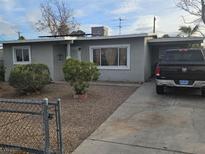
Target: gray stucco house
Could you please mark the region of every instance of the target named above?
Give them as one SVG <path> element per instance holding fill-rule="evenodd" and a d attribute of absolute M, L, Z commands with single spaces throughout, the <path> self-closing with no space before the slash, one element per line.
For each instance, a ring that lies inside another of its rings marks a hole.
<path fill-rule="evenodd" d="M 62 69 L 64 63 L 66 59 L 71 57 L 79 60 L 95 62 L 101 71 L 100 80 L 106 81 L 143 82 L 147 80 L 152 76 L 154 68 L 160 56 L 160 51 L 166 48 L 176 48 L 187 47 L 191 44 L 200 44 L 203 42 L 203 38 L 198 37 L 188 38 L 169 38 L 157 39 L 156 34 L 142 34 L 123 35 L 115 36 L 106 36 L 84 37 L 70 37 L 70 36 L 54 38 L 49 38 L 26 40 L 22 40 L 6 41 L 2 42 L 4 51 L 4 63 L 6 70 L 5 78 L 8 79 L 10 71 L 14 65 L 20 64 L 41 63 L 45 64 L 49 67 L 51 74 L 51 78 L 55 81 L 64 80 Z"/>

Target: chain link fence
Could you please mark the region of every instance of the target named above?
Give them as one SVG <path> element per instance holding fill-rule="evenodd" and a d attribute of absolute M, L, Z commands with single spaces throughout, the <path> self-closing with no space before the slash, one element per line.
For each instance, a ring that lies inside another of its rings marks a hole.
<path fill-rule="evenodd" d="M 50 102 L 46 99 L 41 101 L 33 100 L 27 100 L 5 99 L 0 99 L 0 154 L 30 154 L 28 153 L 35 154 L 63 154 L 63 148 L 61 130 L 61 112 L 60 99 L 55 102 Z"/>

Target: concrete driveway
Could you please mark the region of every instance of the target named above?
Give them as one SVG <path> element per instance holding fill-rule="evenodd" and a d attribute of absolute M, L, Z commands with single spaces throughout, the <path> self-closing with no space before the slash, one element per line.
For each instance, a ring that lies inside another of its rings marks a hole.
<path fill-rule="evenodd" d="M 109 119 L 105 122 L 87 139 L 79 146 L 73 154 L 205 154 L 205 99 L 198 95 L 193 95 L 193 91 L 180 94 L 169 94 L 160 96 L 155 93 L 155 88 L 154 83 L 150 82 L 143 85 L 123 104 L 113 114 Z"/>

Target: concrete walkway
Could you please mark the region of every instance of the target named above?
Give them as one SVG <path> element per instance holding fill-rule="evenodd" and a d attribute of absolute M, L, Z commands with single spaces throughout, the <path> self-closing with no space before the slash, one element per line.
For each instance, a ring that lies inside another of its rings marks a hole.
<path fill-rule="evenodd" d="M 96 85 L 100 86 L 98 85 L 107 86 L 119 86 L 134 87 L 138 87 L 142 85 L 142 83 L 132 83 L 118 82 L 108 82 L 99 81 L 95 82 L 93 82 L 89 83 L 92 85 Z"/>
<path fill-rule="evenodd" d="M 145 83 L 123 104 L 113 113 L 107 121 L 106 121 L 89 137 L 72 153 L 75 154 L 205 154 L 205 99 L 200 96 L 192 95 L 193 92 L 179 95 L 175 94 L 169 94 L 161 96 L 155 94 L 155 88 L 153 83 Z"/>

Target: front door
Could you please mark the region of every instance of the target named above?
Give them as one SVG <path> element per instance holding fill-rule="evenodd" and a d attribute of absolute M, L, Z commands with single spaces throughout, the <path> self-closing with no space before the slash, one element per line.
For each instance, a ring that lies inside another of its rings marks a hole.
<path fill-rule="evenodd" d="M 66 46 L 64 45 L 56 45 L 53 47 L 54 57 L 54 80 L 57 81 L 62 81 L 64 80 L 63 67 L 64 64 L 66 59 Z"/>

